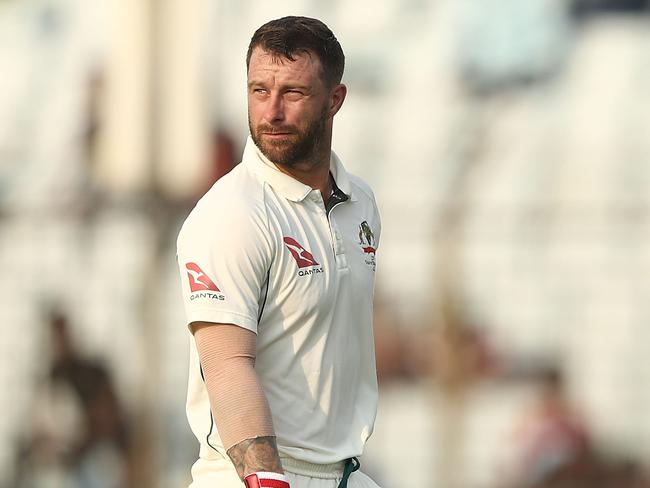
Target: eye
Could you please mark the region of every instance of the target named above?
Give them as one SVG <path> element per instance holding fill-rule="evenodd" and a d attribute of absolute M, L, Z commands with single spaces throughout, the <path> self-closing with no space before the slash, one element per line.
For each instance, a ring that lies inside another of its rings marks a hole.
<path fill-rule="evenodd" d="M 295 89 L 288 89 L 285 91 L 286 95 L 287 95 L 292 98 L 299 98 L 303 96 L 305 94 L 301 91 L 303 90 Z"/>
<path fill-rule="evenodd" d="M 266 94 L 266 89 L 260 88 L 255 88 L 252 90 L 254 94 L 260 94 L 258 95 Z"/>

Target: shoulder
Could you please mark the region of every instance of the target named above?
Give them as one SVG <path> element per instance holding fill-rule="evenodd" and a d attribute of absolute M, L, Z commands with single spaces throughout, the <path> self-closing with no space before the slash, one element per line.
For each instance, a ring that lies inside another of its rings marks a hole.
<path fill-rule="evenodd" d="M 361 203 L 361 210 L 364 214 L 365 217 L 372 227 L 377 240 L 375 245 L 377 246 L 381 232 L 381 216 L 375 197 L 373 190 L 367 182 L 358 176 L 348 173 L 352 193 L 354 198 Z"/>
<path fill-rule="evenodd" d="M 348 178 L 349 178 L 353 193 L 356 193 L 357 198 L 367 200 L 371 202 L 376 206 L 376 202 L 374 193 L 371 187 L 365 180 L 358 176 L 350 173 L 348 173 Z"/>
<path fill-rule="evenodd" d="M 255 174 L 246 168 L 244 164 L 239 164 L 231 172 L 219 179 L 197 203 L 188 216 L 183 224 L 178 237 L 178 244 L 199 234 L 204 237 L 212 235 L 219 235 L 224 238 L 226 234 L 252 233 L 257 229 L 262 231 L 267 224 L 267 220 L 264 196 L 264 189 L 265 183 Z"/>

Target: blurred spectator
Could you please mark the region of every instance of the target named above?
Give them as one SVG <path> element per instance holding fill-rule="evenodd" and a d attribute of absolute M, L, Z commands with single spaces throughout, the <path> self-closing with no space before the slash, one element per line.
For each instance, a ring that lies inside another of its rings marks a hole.
<path fill-rule="evenodd" d="M 403 379 L 409 376 L 407 363 L 410 352 L 405 350 L 404 338 L 407 333 L 392 309 L 388 306 L 389 302 L 376 291 L 375 296 L 374 321 L 375 350 L 378 381 L 384 383 Z"/>
<path fill-rule="evenodd" d="M 226 130 L 218 129 L 212 133 L 210 151 L 210 158 L 209 171 L 205 180 L 205 184 L 199 188 L 196 194 L 198 199 L 206 193 L 217 180 L 232 170 L 238 162 L 238 155 L 240 154 L 232 136 Z"/>
<path fill-rule="evenodd" d="M 540 373 L 540 394 L 532 408 L 524 417 L 523 421 L 517 428 L 513 445 L 517 451 L 513 468 L 514 480 L 510 486 L 537 488 L 566 487 L 577 488 L 593 486 L 590 480 L 594 465 L 590 436 L 582 420 L 565 395 L 562 375 L 557 369 L 551 368 Z"/>
<path fill-rule="evenodd" d="M 603 488 L 650 488 L 650 481 L 643 469 L 639 464 L 631 460 L 627 460 L 619 463 L 608 469 L 603 481 Z"/>
<path fill-rule="evenodd" d="M 47 379 L 39 388 L 30 417 L 29 430 L 19 448 L 16 487 L 121 488 L 132 486 L 129 465 L 129 436 L 126 422 L 109 371 L 99 362 L 84 358 L 78 352 L 71 337 L 66 316 L 55 312 L 49 320 L 51 343 L 51 362 Z"/>
<path fill-rule="evenodd" d="M 412 327 L 402 323 L 390 306 L 390 301 L 380 293 L 376 291 L 374 325 L 377 372 L 380 383 L 401 380 L 411 380 L 434 375 L 446 382 L 450 376 L 456 377 L 451 381 L 459 381 L 469 384 L 475 381 L 496 376 L 501 373 L 502 361 L 490 340 L 485 330 L 465 323 L 462 318 L 455 316 L 451 319 L 456 321 L 452 327 L 437 327 L 425 324 Z"/>

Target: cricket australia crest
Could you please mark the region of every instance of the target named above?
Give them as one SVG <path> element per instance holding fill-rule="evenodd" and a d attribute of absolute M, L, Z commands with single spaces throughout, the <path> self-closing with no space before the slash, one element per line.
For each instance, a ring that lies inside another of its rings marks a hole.
<path fill-rule="evenodd" d="M 375 270 L 376 266 L 375 256 L 376 252 L 376 242 L 374 234 L 370 226 L 367 221 L 363 221 L 359 226 L 359 243 L 363 251 L 366 256 L 365 261 L 366 264 L 372 267 L 373 271 Z"/>

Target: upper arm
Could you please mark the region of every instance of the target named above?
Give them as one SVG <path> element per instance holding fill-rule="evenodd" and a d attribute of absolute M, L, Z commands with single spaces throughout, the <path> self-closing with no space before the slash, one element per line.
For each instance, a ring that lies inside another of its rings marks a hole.
<path fill-rule="evenodd" d="M 217 197 L 195 209 L 185 223 L 179 235 L 177 246 L 177 255 L 187 319 L 187 323 L 207 322 L 237 325 L 256 333 L 261 300 L 272 260 L 273 253 L 264 214 L 237 202 L 220 202 Z"/>

